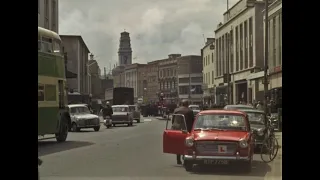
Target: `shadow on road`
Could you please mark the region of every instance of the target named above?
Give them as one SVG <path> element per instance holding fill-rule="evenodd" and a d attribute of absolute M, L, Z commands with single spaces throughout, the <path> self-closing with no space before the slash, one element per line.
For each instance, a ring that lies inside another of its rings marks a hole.
<path fill-rule="evenodd" d="M 119 128 L 124 127 L 128 127 L 128 128 L 137 126 L 137 123 L 133 123 L 133 125 L 131 126 L 126 125 L 128 124 L 118 124 L 114 127 L 111 128 Z"/>
<path fill-rule="evenodd" d="M 43 156 L 55 153 L 60 152 L 77 148 L 93 145 L 94 143 L 89 142 L 77 141 L 68 141 L 61 143 L 55 142 L 57 141 L 51 140 L 53 141 L 38 141 L 38 156 Z"/>
<path fill-rule="evenodd" d="M 212 167 L 208 166 L 204 167 L 205 166 L 196 166 L 194 167 L 194 171 L 190 173 L 201 175 L 217 175 L 236 176 L 253 176 L 264 177 L 267 173 L 271 171 L 271 167 L 266 163 L 264 163 L 260 161 L 253 161 L 251 173 L 246 173 L 242 171 L 241 170 L 241 166 L 232 167 L 228 166 L 224 167 Z"/>

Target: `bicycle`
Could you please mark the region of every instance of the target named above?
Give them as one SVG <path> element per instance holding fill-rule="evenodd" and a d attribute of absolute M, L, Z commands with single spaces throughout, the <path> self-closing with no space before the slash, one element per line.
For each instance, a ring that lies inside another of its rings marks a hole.
<path fill-rule="evenodd" d="M 269 125 L 268 129 L 267 127 L 267 132 L 268 134 L 266 138 L 264 140 L 262 144 L 261 149 L 260 155 L 263 162 L 268 163 L 272 161 L 276 158 L 278 152 L 279 146 L 278 141 L 275 136 L 274 129 L 275 128 L 271 125 Z M 264 156 L 265 155 L 268 157 L 264 158 Z"/>

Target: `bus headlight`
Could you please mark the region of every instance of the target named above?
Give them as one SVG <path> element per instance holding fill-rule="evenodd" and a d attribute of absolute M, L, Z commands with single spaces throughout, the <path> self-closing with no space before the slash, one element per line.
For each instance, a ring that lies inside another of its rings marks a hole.
<path fill-rule="evenodd" d="M 239 146 L 242 148 L 247 148 L 248 146 L 247 140 L 243 139 L 240 139 L 239 142 Z"/>
<path fill-rule="evenodd" d="M 187 137 L 185 140 L 185 145 L 188 147 L 192 147 L 194 145 L 194 141 L 193 137 Z"/>

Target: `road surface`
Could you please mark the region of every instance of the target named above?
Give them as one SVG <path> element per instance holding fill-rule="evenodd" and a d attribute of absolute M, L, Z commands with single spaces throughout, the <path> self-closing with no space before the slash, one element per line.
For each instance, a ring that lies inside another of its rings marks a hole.
<path fill-rule="evenodd" d="M 165 126 L 165 121 L 152 118 L 145 118 L 143 122 L 130 127 L 117 127 L 110 129 L 106 129 L 103 125 L 99 132 L 94 132 L 93 129 L 83 130 L 77 133 L 69 133 L 67 142 L 59 144 L 52 140 L 39 141 L 38 149 L 38 153 L 44 164 L 40 168 L 40 180 L 80 180 L 85 179 L 89 180 L 112 179 L 119 180 L 140 179 L 145 180 L 159 179 L 175 180 L 173 179 L 196 180 L 206 179 L 233 180 L 278 180 L 282 179 L 281 162 L 281 152 L 275 161 L 268 164 L 261 162 L 260 157 L 256 154 L 251 174 L 242 173 L 234 169 L 227 168 L 211 170 L 213 169 L 196 170 L 192 173 L 186 172 L 182 166 L 176 164 L 176 159 L 174 155 L 166 154 L 162 153 L 162 133 Z"/>

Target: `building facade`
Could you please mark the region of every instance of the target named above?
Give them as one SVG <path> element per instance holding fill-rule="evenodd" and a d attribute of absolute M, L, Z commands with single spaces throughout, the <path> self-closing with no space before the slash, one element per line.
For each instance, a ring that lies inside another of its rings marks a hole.
<path fill-rule="evenodd" d="M 180 100 L 183 99 L 189 99 L 191 104 L 202 104 L 203 98 L 202 100 L 203 93 L 202 88 L 203 80 L 202 73 L 203 69 L 203 65 L 201 56 L 191 55 L 187 56 L 177 57 L 177 79 L 178 89 L 177 87 L 178 93 L 178 97 Z"/>
<path fill-rule="evenodd" d="M 274 0 L 269 6 L 268 20 L 269 34 L 269 39 L 268 43 L 269 47 L 268 46 L 269 51 L 268 55 L 269 77 L 269 81 L 270 99 L 273 99 L 276 103 L 277 104 L 282 107 L 282 0 Z"/>
<path fill-rule="evenodd" d="M 92 54 L 91 53 L 90 58 L 91 58 L 88 63 L 89 69 L 89 75 L 91 80 L 92 81 L 88 83 L 91 84 L 91 89 L 92 99 L 104 99 L 104 91 L 102 91 L 102 79 L 100 78 L 101 76 L 101 70 L 99 66 L 97 61 L 95 60 L 94 59 Z"/>
<path fill-rule="evenodd" d="M 78 92 L 82 94 L 90 94 L 91 92 L 91 87 L 89 70 L 88 65 L 88 56 L 90 52 L 87 46 L 81 36 L 75 35 L 59 35 L 62 40 L 64 51 L 67 55 L 68 59 L 67 64 L 67 70 L 71 72 L 72 73 L 76 74 L 76 78 L 67 78 L 67 82 L 69 90 L 70 91 Z"/>
<path fill-rule="evenodd" d="M 203 103 L 209 105 L 215 104 L 215 83 L 214 85 L 215 77 L 215 62 L 216 64 L 215 57 L 215 38 L 207 38 L 206 44 L 205 45 L 201 50 L 201 55 L 203 67 L 203 83 L 202 87 L 203 91 Z"/>
<path fill-rule="evenodd" d="M 224 14 L 224 22 L 219 24 L 215 32 L 216 60 L 215 74 L 216 96 L 217 102 L 218 104 L 227 103 L 226 98 L 230 103 L 243 102 L 251 102 L 254 100 L 263 100 L 263 91 L 259 91 L 259 84 L 256 82 L 249 84 L 247 78 L 250 74 L 261 71 L 264 66 L 264 48 L 263 44 L 264 40 L 263 29 L 263 17 L 264 1 L 246 0 L 240 0 Z M 228 77 L 227 74 L 231 74 L 229 78 L 222 78 L 224 77 Z M 230 85 L 228 86 L 227 79 L 229 79 Z"/>
<path fill-rule="evenodd" d="M 127 65 L 125 67 L 125 87 L 129 87 L 134 89 L 134 99 L 136 103 L 139 97 L 140 98 L 142 97 L 138 95 L 144 94 L 143 93 L 143 89 L 141 85 L 141 75 L 138 73 L 144 70 L 142 69 L 147 65 L 143 64 L 133 63 L 135 64 Z"/>
<path fill-rule="evenodd" d="M 58 6 L 59 1 L 57 0 L 38 0 L 38 26 L 45 28 L 55 32 L 59 34 L 59 10 Z"/>
<path fill-rule="evenodd" d="M 148 102 L 155 103 L 153 102 L 158 102 L 159 98 L 159 96 L 158 96 L 160 91 L 159 90 L 160 85 L 158 81 L 159 79 L 159 60 L 155 60 L 157 61 L 148 62 L 146 67 L 145 68 L 145 72 L 143 75 L 146 79 L 147 86 L 147 90 L 146 95 Z"/>
<path fill-rule="evenodd" d="M 167 59 L 159 60 L 158 63 L 158 68 L 159 76 L 158 80 L 159 86 L 159 90 L 157 93 L 158 95 L 162 93 L 163 93 L 163 96 L 165 103 L 178 103 L 179 100 L 178 91 L 177 68 L 177 58 L 181 57 L 181 54 L 170 54 L 168 58 Z"/>

